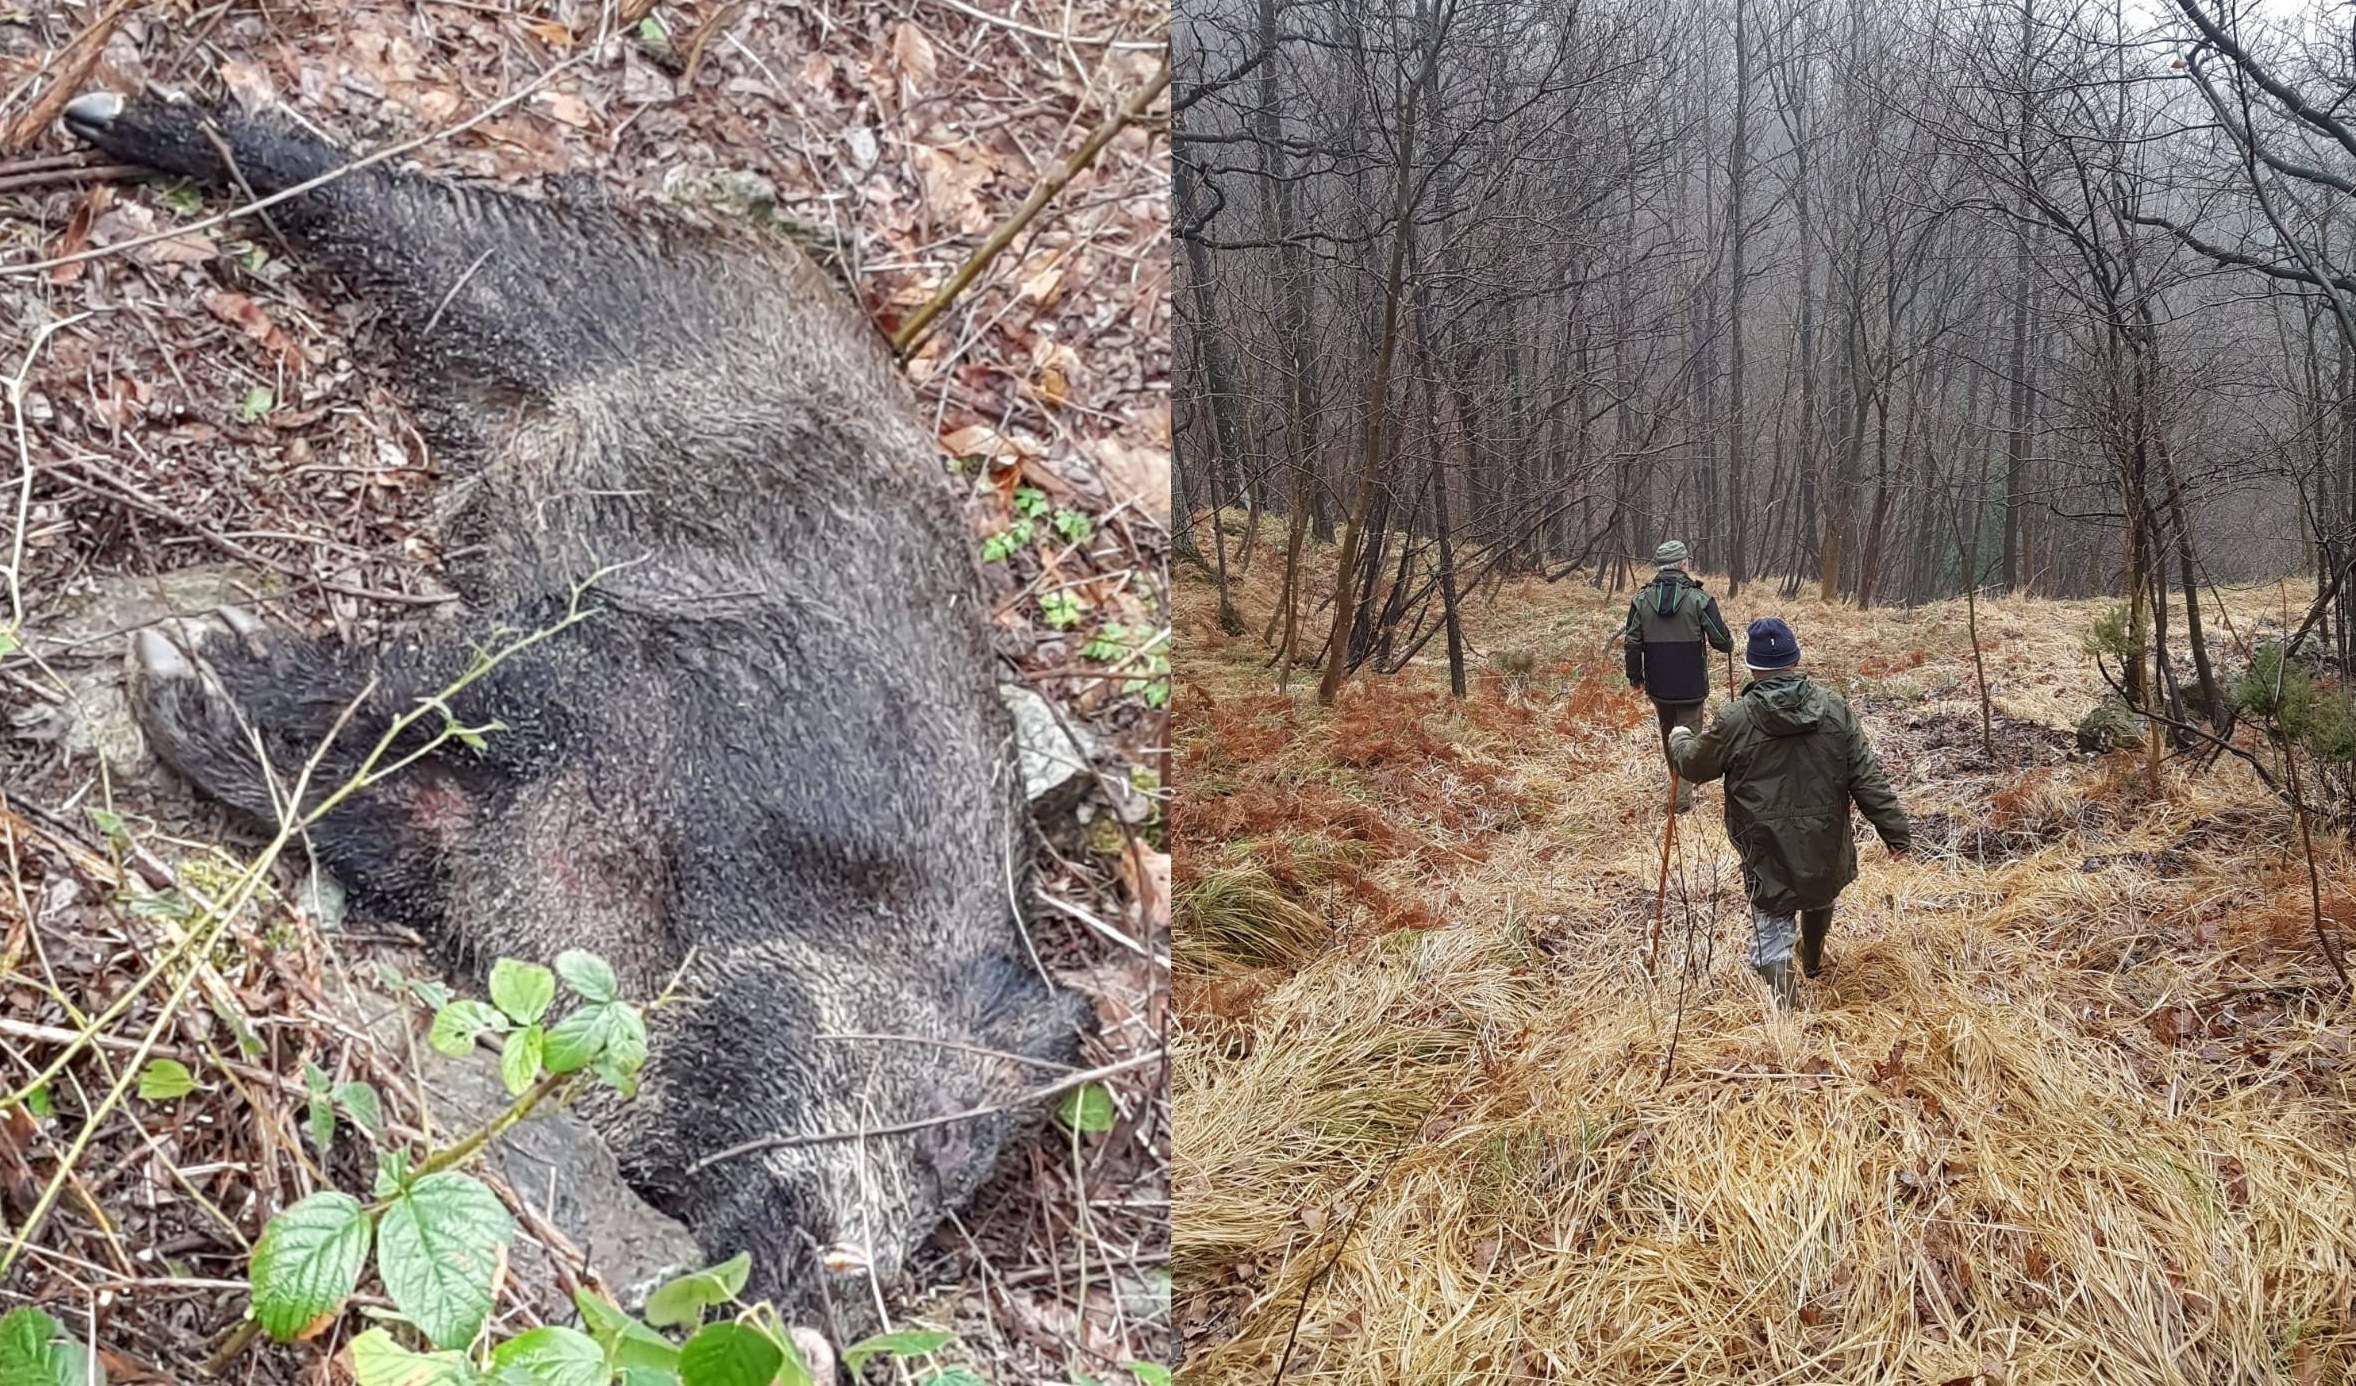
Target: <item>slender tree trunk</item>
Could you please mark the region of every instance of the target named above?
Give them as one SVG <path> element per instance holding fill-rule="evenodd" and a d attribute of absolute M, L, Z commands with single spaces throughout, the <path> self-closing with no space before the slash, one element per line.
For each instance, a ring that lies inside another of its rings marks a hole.
<path fill-rule="evenodd" d="M 1193 334 L 1196 360 L 1210 418 L 1215 452 L 1210 472 L 1219 627 L 1229 635 L 1242 634 L 1245 626 L 1231 599 L 1224 532 L 1220 522 L 1223 483 L 1237 456 L 1232 373 L 1227 368 L 1224 340 L 1219 336 L 1219 321 L 1208 250 L 1198 234 L 1183 236 L 1196 315 Z M 1172 159 L 1174 201 L 1181 228 L 1197 229 L 1191 164 L 1183 156 Z M 1191 517 L 1182 513 L 1176 517 L 1179 525 L 1191 527 Z"/>
<path fill-rule="evenodd" d="M 1746 531 L 1751 520 L 1746 511 L 1744 478 L 1748 459 L 1744 405 L 1744 350 L 1747 232 L 1745 198 L 1749 138 L 1748 127 L 1751 79 L 1747 0 L 1734 0 L 1736 87 L 1733 140 L 1729 153 L 1729 205 L 1730 267 L 1728 329 L 1729 338 L 1727 470 L 1726 492 L 1729 520 L 1727 562 L 1729 598 L 1738 594 L 1748 574 Z"/>
<path fill-rule="evenodd" d="M 1418 5 L 1418 19 L 1432 26 L 1425 36 L 1421 68 L 1402 100 L 1392 219 L 1392 238 L 1386 275 L 1381 324 L 1370 388 L 1360 486 L 1342 536 L 1338 567 L 1334 617 L 1326 666 L 1317 694 L 1320 704 L 1331 704 L 1349 670 L 1349 637 L 1357 617 L 1355 597 L 1366 518 L 1381 477 L 1385 421 L 1408 244 L 1413 231 L 1411 215 L 1416 184 L 1413 163 L 1417 118 L 1422 94 L 1436 74 L 1440 49 L 1453 11 L 1454 0 L 1439 0 L 1440 10 L 1430 17 Z"/>

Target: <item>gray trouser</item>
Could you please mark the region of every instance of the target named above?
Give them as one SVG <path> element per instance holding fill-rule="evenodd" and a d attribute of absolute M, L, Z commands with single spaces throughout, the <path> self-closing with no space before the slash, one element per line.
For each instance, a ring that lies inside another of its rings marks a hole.
<path fill-rule="evenodd" d="M 1804 927 L 1816 956 L 1803 959 L 1811 976 L 1821 962 L 1821 951 L 1833 912 L 1830 907 L 1791 914 L 1777 914 L 1752 906 L 1752 932 L 1748 957 L 1749 965 L 1755 970 L 1793 958 L 1796 941 Z"/>
<path fill-rule="evenodd" d="M 1705 702 L 1673 703 L 1655 701 L 1654 705 L 1664 752 L 1664 759 L 1674 771 L 1673 762 L 1667 762 L 1667 754 L 1672 731 L 1679 726 L 1697 733 L 1701 731 Z M 1691 784 L 1680 778 L 1677 789 L 1677 812 L 1688 811 L 1694 803 Z"/>

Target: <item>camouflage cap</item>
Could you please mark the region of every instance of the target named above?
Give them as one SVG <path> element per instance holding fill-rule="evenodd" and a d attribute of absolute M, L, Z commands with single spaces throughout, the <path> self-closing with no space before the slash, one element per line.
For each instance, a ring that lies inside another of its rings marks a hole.
<path fill-rule="evenodd" d="M 1682 541 L 1668 540 L 1659 545 L 1653 557 L 1657 568 L 1668 568 L 1687 561 L 1690 556 L 1687 547 Z"/>

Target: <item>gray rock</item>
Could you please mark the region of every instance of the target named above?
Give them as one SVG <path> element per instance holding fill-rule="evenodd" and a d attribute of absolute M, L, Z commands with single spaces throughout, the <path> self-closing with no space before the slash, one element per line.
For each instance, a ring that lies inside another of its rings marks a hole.
<path fill-rule="evenodd" d="M 313 919 L 321 930 L 331 932 L 342 929 L 346 914 L 346 892 L 334 876 L 314 864 L 310 868 L 296 898 L 296 906 L 300 911 Z"/>
<path fill-rule="evenodd" d="M 175 619 L 201 616 L 225 604 L 248 600 L 255 587 L 252 573 L 231 565 L 185 569 L 158 576 L 103 579 L 55 604 L 22 633 L 26 650 L 66 685 L 62 699 L 52 702 L 29 701 L 9 718 L 9 733 L 18 739 L 55 745 L 68 763 L 95 761 L 104 766 L 115 790 L 157 788 L 158 771 L 125 693 L 128 636 Z"/>
<path fill-rule="evenodd" d="M 1025 796 L 1035 804 L 1074 779 L 1091 774 L 1099 748 L 1086 729 L 1075 724 L 1069 736 L 1045 697 L 1022 685 L 1000 684 L 999 694 L 1015 718 Z"/>
<path fill-rule="evenodd" d="M 265 584 L 250 571 L 230 565 L 215 565 L 177 570 L 153 577 L 121 577 L 98 581 L 82 592 L 68 597 L 27 633 L 27 646 L 33 653 L 47 657 L 63 654 L 116 656 L 121 651 L 113 642 L 130 632 L 178 616 L 201 616 L 223 606 L 249 602 Z"/>

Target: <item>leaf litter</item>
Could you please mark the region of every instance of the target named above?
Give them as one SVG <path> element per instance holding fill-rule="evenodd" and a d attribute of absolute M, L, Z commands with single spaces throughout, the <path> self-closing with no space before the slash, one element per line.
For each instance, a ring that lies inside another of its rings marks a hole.
<path fill-rule="evenodd" d="M 87 714 L 124 642 L 110 593 L 141 577 L 177 610 L 236 600 L 281 623 L 362 641 L 438 602 L 432 459 L 401 400 L 376 381 L 368 313 L 282 261 L 264 225 L 233 222 L 28 278 L 0 276 L 0 363 L 22 365 L 30 498 L 9 528 L 24 543 L 24 628 L 0 654 L 0 837 L 11 879 L 0 899 L 0 1054 L 11 1090 L 53 1059 L 74 1021 L 127 991 L 173 935 L 119 895 L 167 899 L 233 835 L 214 811 L 158 784 L 112 783 L 96 754 L 114 723 Z M 623 7 L 650 21 L 608 41 L 587 1 L 218 7 L 188 36 L 176 9 L 150 2 L 0 15 L 0 125 L 25 137 L 0 160 L 0 266 L 117 245 L 214 209 L 188 193 L 72 153 L 49 109 L 87 86 L 163 81 L 259 106 L 281 99 L 348 142 L 374 146 L 450 123 L 566 60 L 577 60 L 531 100 L 413 157 L 427 169 L 533 189 L 556 174 L 584 175 L 617 201 L 661 201 L 690 216 L 762 219 L 820 256 L 887 330 L 931 295 L 1097 118 L 1152 70 L 1149 52 L 1062 44 L 944 6 L 771 8 L 699 1 Z M 994 565 L 1001 654 L 1089 740 L 1129 810 L 1100 798 L 1042 860 L 1043 889 L 1062 903 L 1031 924 L 1042 958 L 1089 991 L 1104 1027 L 1085 1064 L 1149 1057 L 1161 1048 L 1166 871 L 1155 773 L 1167 690 L 1148 676 L 1167 639 L 1167 151 L 1153 131 L 1129 130 L 942 319 L 909 360 L 909 374 L 968 495 L 976 547 L 1010 524 L 1013 477 L 1041 484 L 1092 522 L 1080 544 L 1047 532 Z M 349 1137 L 321 1163 L 304 1141 L 304 1063 L 374 1086 L 395 1132 L 421 1124 L 396 1052 L 332 1023 L 323 990 L 352 959 L 328 957 L 292 878 L 233 924 L 204 963 L 206 1001 L 163 1016 L 151 988 L 26 1107 L 0 1114 L 0 1196 L 13 1227 L 151 1023 L 199 1085 L 168 1103 L 128 1101 L 105 1120 L 5 1289 L 55 1306 L 79 1337 L 91 1312 L 114 1380 L 185 1380 L 244 1312 L 243 1259 L 267 1214 L 326 1184 L 365 1188 Z M 1118 1120 L 1075 1152 L 1054 1135 L 1011 1164 L 918 1265 L 907 1312 L 948 1328 L 986 1378 L 1118 1372 L 1120 1359 L 1161 1360 L 1167 1326 L 1166 1125 L 1158 1064 L 1107 1080 Z M 507 1277 L 496 1312 L 505 1332 L 556 1314 L 579 1261 L 542 1225 L 550 1270 Z M 1075 33 L 1158 41 L 1163 17 L 1130 0 L 1088 0 L 1057 12 Z M 288 1382 L 315 1369 L 318 1353 L 262 1346 L 238 1359 L 244 1379 Z M 83 810 L 110 803 L 134 855 L 129 886 Z M 333 949 L 383 948 L 423 976 L 423 957 L 359 920 Z M 1118 659 L 1082 654 L 1115 629 Z"/>

